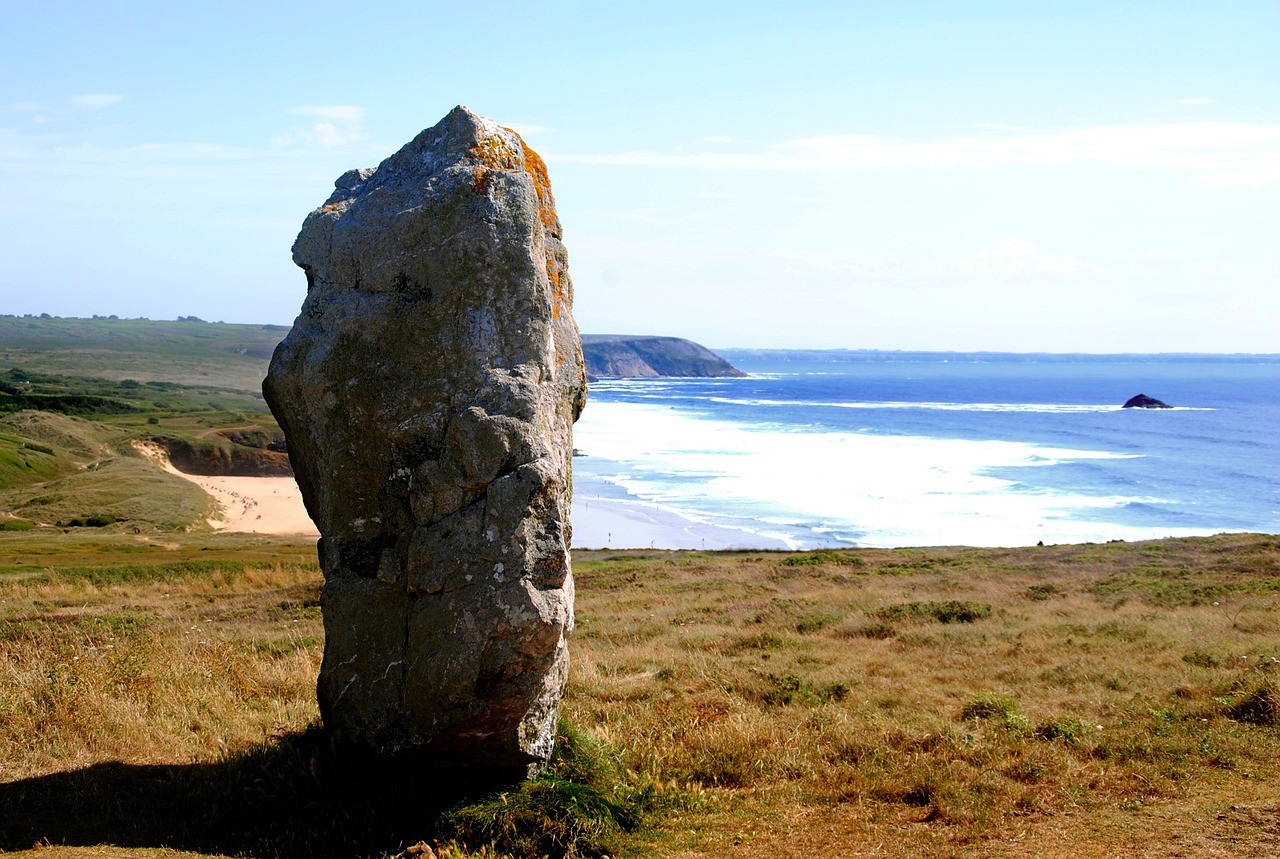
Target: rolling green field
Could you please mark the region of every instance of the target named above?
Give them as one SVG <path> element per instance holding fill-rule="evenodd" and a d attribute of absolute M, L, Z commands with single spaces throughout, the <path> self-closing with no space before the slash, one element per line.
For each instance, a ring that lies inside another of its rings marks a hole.
<path fill-rule="evenodd" d="M 0 316 L 0 368 L 19 367 L 33 372 L 73 376 L 101 377 L 113 380 L 159 381 L 230 389 L 257 394 L 274 346 L 287 334 L 287 326 L 141 320 L 125 320 Z"/>

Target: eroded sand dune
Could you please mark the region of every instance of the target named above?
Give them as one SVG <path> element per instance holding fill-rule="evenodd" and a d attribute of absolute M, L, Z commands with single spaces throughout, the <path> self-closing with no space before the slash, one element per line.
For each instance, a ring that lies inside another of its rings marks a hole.
<path fill-rule="evenodd" d="M 159 446 L 136 443 L 138 450 L 166 471 L 198 485 L 218 503 L 219 515 L 209 520 L 209 524 L 217 530 L 265 534 L 318 536 L 318 530 L 307 513 L 297 484 L 292 477 L 201 476 L 183 473 L 173 466 L 165 452 Z"/>

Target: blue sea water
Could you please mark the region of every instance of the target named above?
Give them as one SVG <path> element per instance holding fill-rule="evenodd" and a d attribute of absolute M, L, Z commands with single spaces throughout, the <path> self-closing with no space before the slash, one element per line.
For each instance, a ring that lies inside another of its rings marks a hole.
<path fill-rule="evenodd" d="M 1240 531 L 1280 532 L 1280 356 L 1060 356 L 722 350 L 722 354 L 750 376 L 740 379 L 602 380 L 591 385 L 587 409 L 575 430 L 575 492 L 648 504 L 700 522 L 738 529 L 743 547 L 784 541 L 789 546 L 1018 545 L 1148 538 Z M 1120 409 L 1126 399 L 1142 392 L 1176 406 L 1169 410 Z"/>

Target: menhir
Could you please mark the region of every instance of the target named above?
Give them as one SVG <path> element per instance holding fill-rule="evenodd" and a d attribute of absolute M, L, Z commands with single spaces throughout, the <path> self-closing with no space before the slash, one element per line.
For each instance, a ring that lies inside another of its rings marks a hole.
<path fill-rule="evenodd" d="M 323 720 L 337 746 L 373 758 L 464 768 L 477 777 L 527 776 L 550 757 L 568 665 L 566 638 L 573 619 L 573 581 L 569 565 L 571 429 L 585 402 L 585 373 L 561 231 L 543 161 L 516 133 L 460 106 L 374 169 L 349 171 L 337 180 L 333 196 L 307 217 L 292 252 L 307 276 L 308 290 L 300 315 L 274 355 L 263 391 L 287 438 L 289 455 L 308 510 L 319 528 L 326 644 L 317 692 Z"/>

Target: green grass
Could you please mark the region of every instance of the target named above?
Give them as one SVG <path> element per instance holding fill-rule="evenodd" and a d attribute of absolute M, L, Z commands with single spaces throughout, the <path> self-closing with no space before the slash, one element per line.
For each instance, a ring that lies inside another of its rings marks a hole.
<path fill-rule="evenodd" d="M 0 377 L 0 416 L 15 415 L 3 423 L 14 431 L 0 435 L 0 487 L 43 481 L 67 470 L 66 457 L 81 463 L 100 458 L 104 444 L 112 452 L 129 455 L 128 441 L 134 439 L 153 442 L 166 450 L 176 465 L 192 473 L 288 474 L 285 458 L 264 452 L 267 448 L 283 452 L 283 437 L 259 393 L 159 381 L 111 380 L 98 377 L 39 374 L 15 368 Z M 46 420 L 70 416 L 83 419 L 78 435 L 94 435 L 97 443 L 80 452 L 47 442 L 21 434 L 22 416 L 35 414 Z"/>
<path fill-rule="evenodd" d="M 561 720 L 556 749 L 547 770 L 536 779 L 451 808 L 441 817 L 437 838 L 526 859 L 573 856 L 604 856 L 616 852 L 622 834 L 638 829 L 646 816 L 669 799 L 661 786 L 628 783 L 610 752 L 590 735 Z"/>
<path fill-rule="evenodd" d="M 878 609 L 874 614 L 883 620 L 892 621 L 902 620 L 933 621 L 946 624 L 955 623 L 972 623 L 990 616 L 993 607 L 988 603 L 966 600 L 948 600 L 944 601 L 933 601 L 898 603 Z"/>
<path fill-rule="evenodd" d="M 22 367 L 36 373 L 101 377 L 114 380 L 156 381 L 226 388 L 250 394 L 258 393 L 273 349 L 288 331 L 286 326 L 185 322 L 0 316 L 0 368 Z"/>
<path fill-rule="evenodd" d="M 210 510 L 210 499 L 194 484 L 163 472 L 143 458 L 131 445 L 132 434 L 125 430 L 75 416 L 37 411 L 25 411 L 0 418 L 0 522 L 23 521 L 47 526 L 73 528 L 118 523 L 118 528 L 178 530 L 203 523 Z"/>
<path fill-rule="evenodd" d="M 230 325 L 216 323 L 0 316 L 0 521 L 15 518 L 51 526 L 117 520 L 124 527 L 171 530 L 203 526 L 208 504 L 199 489 L 162 474 L 141 460 L 130 444 L 136 440 L 155 442 L 167 450 L 178 467 L 195 474 L 288 474 L 287 461 L 274 444 L 282 436 L 261 395 L 261 385 L 272 351 L 287 330 L 284 326 Z"/>
<path fill-rule="evenodd" d="M 164 583 L 187 578 L 206 577 L 216 581 L 218 577 L 254 569 L 270 569 L 274 563 L 269 561 L 248 561 L 217 559 L 191 560 L 144 563 L 118 563 L 106 565 L 63 566 L 38 570 L 33 572 L 12 566 L 0 566 L 0 573 L 26 572 L 29 583 L 79 580 L 101 587 L 127 583 Z"/>
<path fill-rule="evenodd" d="M 822 549 L 790 555 L 783 560 L 785 566 L 814 566 L 839 565 L 860 566 L 865 563 L 862 558 L 853 552 Z"/>

